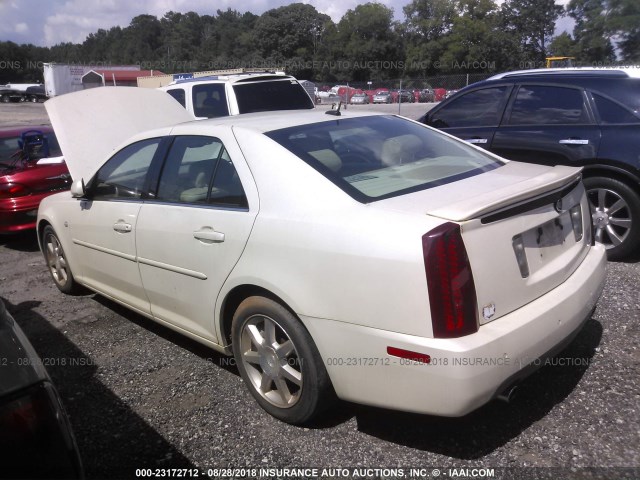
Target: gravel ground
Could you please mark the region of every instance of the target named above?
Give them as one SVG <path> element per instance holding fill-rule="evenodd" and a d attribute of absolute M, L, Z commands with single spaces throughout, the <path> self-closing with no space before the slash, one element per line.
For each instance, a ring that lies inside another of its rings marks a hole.
<path fill-rule="evenodd" d="M 448 469 L 495 468 L 494 478 L 640 478 L 640 262 L 609 263 L 606 288 L 595 312 L 573 343 L 559 355 L 559 361 L 538 371 L 520 386 L 519 395 L 512 404 L 493 402 L 463 418 L 451 419 L 405 414 L 341 403 L 317 425 L 304 429 L 280 423 L 260 410 L 242 383 L 235 367 L 220 355 L 90 292 L 72 297 L 59 293 L 50 279 L 33 233 L 0 238 L 0 297 L 32 341 L 58 387 L 71 420 L 85 465 L 87 478 L 133 478 L 139 468 L 199 468 L 201 477 L 211 468 L 348 468 L 353 477 L 354 468 L 404 468 L 404 477 L 409 477 L 409 468 L 424 468 L 423 478 L 435 477 L 434 467 L 445 477 L 472 478 L 484 472 Z M 9 121 L 46 122 L 41 105 L 0 105 L 0 118 L 5 125 Z M 397 472 L 354 471 L 362 476 L 398 478 Z M 255 472 L 211 472 L 211 476 L 248 476 Z M 268 477 L 291 478 L 282 470 Z"/>

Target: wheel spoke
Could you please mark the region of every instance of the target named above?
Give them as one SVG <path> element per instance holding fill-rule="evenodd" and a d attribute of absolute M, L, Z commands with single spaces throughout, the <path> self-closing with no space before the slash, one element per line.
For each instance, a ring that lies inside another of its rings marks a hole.
<path fill-rule="evenodd" d="M 294 347 L 293 343 L 289 340 L 287 340 L 287 341 L 281 344 L 276 347 L 276 353 L 278 354 L 279 358 L 285 358 L 294 352 Z"/>
<path fill-rule="evenodd" d="M 621 199 L 618 199 L 607 211 L 607 212 L 610 216 L 619 211 L 627 207 L 627 205 L 625 201 Z"/>
<path fill-rule="evenodd" d="M 625 218 L 610 218 L 609 220 L 610 224 L 625 228 L 626 229 L 630 229 L 632 223 L 631 219 Z"/>
<path fill-rule="evenodd" d="M 259 364 L 260 362 L 260 358 L 261 358 L 258 352 L 254 351 L 248 351 L 243 353 L 243 360 L 249 363 L 254 364 Z"/>
<path fill-rule="evenodd" d="M 249 325 L 245 328 L 248 333 L 251 341 L 256 347 L 260 347 L 264 346 L 265 341 L 261 333 L 258 329 L 256 325 Z"/>
<path fill-rule="evenodd" d="M 298 371 L 294 369 L 291 365 L 287 365 L 281 368 L 281 372 L 282 376 L 293 383 L 298 386 L 302 386 L 302 374 Z"/>
<path fill-rule="evenodd" d="M 51 241 L 47 243 L 47 250 L 49 254 L 51 257 L 55 256 L 54 247 L 52 242 Z"/>
<path fill-rule="evenodd" d="M 264 319 L 264 326 L 265 344 L 272 346 L 276 346 L 276 326 L 274 322 L 269 319 Z"/>
<path fill-rule="evenodd" d="M 598 198 L 598 204 L 597 208 L 601 211 L 605 211 L 606 206 L 605 208 L 606 202 L 605 204 L 606 198 L 606 190 L 602 189 L 597 190 Z"/>
<path fill-rule="evenodd" d="M 602 228 L 596 228 L 594 232 L 595 240 L 599 243 L 604 243 L 603 240 L 603 235 L 604 229 Z"/>
<path fill-rule="evenodd" d="M 266 394 L 271 391 L 272 379 L 265 374 L 263 372 L 261 379 L 259 388 L 263 395 Z"/>
<path fill-rule="evenodd" d="M 613 228 L 609 225 L 606 229 L 608 235 L 611 240 L 613 245 L 617 246 L 621 244 L 623 240 L 623 238 L 618 235 Z"/>
<path fill-rule="evenodd" d="M 277 392 L 280 396 L 284 404 L 289 404 L 292 396 L 286 383 L 283 378 L 278 378 L 274 381 Z"/>

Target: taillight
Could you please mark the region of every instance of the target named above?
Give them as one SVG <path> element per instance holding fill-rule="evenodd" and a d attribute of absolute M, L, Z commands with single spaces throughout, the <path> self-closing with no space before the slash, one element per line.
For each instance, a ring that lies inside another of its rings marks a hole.
<path fill-rule="evenodd" d="M 461 234 L 460 226 L 452 223 L 446 223 L 430 231 L 422 237 L 423 253 L 431 311 L 433 333 L 436 338 L 454 338 L 464 336 L 476 332 L 478 328 L 478 319 L 476 293 L 470 264 Z"/>
<path fill-rule="evenodd" d="M 32 192 L 28 188 L 23 185 L 15 183 L 7 183 L 5 184 L 0 184 L 0 199 L 5 198 L 10 198 L 24 196 L 28 195 Z"/>

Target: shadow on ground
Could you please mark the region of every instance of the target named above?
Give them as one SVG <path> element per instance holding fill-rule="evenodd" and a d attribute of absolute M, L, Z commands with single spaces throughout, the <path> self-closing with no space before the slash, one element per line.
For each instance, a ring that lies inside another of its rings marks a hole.
<path fill-rule="evenodd" d="M 41 303 L 33 301 L 12 305 L 6 299 L 2 299 L 10 312 L 26 334 L 41 358 L 60 393 L 74 431 L 85 469 L 86 478 L 135 478 L 136 468 L 194 468 L 191 463 L 102 383 L 98 377 L 97 366 L 60 332 L 34 310 Z"/>

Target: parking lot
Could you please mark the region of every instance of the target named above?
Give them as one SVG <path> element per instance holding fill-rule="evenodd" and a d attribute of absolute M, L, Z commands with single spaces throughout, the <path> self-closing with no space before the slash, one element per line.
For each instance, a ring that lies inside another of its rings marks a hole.
<path fill-rule="evenodd" d="M 495 478 L 640 478 L 640 256 L 627 263 L 609 263 L 605 290 L 593 315 L 571 345 L 522 384 L 515 402 L 507 404 L 495 401 L 463 418 L 440 418 L 399 413 L 339 403 L 319 424 L 303 429 L 279 422 L 260 410 L 242 382 L 232 361 L 202 346 L 92 293 L 71 297 L 59 293 L 48 274 L 34 234 L 0 237 L 0 297 L 32 342 L 59 389 L 74 428 L 88 478 L 135 478 L 137 469 L 175 468 L 199 469 L 200 476 L 251 477 L 254 469 L 323 468 L 367 469 L 365 477 L 398 477 L 370 469 L 399 469 L 408 477 L 410 468 L 420 469 L 422 477 L 451 476 L 460 468 L 495 468 Z M 0 104 L 0 123 L 39 124 L 48 121 L 42 104 Z M 401 105 L 401 114 L 415 119 L 427 110 L 424 104 Z M 348 107 L 378 109 L 397 113 L 398 105 Z"/>

